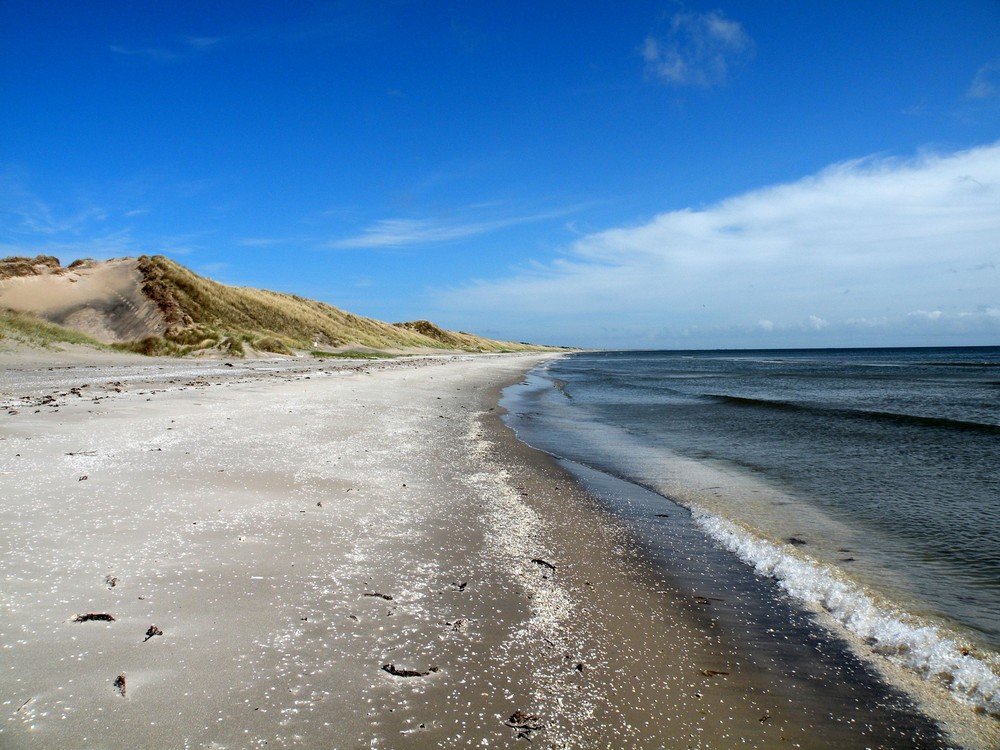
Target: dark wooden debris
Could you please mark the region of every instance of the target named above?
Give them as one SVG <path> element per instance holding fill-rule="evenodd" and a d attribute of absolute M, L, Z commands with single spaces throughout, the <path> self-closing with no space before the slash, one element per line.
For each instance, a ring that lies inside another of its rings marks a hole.
<path fill-rule="evenodd" d="M 714 597 L 707 597 L 696 595 L 694 598 L 696 603 L 700 605 L 707 606 L 711 605 L 712 602 L 723 602 L 724 600 L 720 598 Z"/>
<path fill-rule="evenodd" d="M 72 618 L 72 622 L 76 622 L 78 623 L 92 621 L 101 621 L 112 622 L 116 620 L 111 614 L 103 613 L 88 613 L 84 614 L 77 614 Z"/>
<path fill-rule="evenodd" d="M 530 733 L 543 729 L 545 725 L 538 716 L 526 714 L 520 710 L 516 710 L 504 723 L 505 725 L 518 730 L 517 739 L 525 739 L 531 741 Z"/>
<path fill-rule="evenodd" d="M 126 693 L 126 677 L 124 671 L 114 680 L 113 685 L 122 697 L 125 697 Z"/>
<path fill-rule="evenodd" d="M 381 669 L 385 671 L 389 674 L 398 677 L 410 678 L 415 677 L 425 677 L 440 670 L 435 666 L 429 667 L 428 671 L 421 671 L 402 668 L 398 668 L 392 663 L 382 664 Z"/>

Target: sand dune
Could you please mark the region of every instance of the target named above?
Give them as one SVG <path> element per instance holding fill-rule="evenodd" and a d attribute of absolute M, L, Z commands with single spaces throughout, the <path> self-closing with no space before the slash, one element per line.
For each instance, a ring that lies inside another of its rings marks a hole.
<path fill-rule="evenodd" d="M 257 352 L 291 355 L 294 350 L 368 350 L 402 352 L 459 350 L 480 352 L 553 351 L 552 347 L 535 346 L 518 342 L 498 341 L 463 332 L 447 331 L 425 320 L 393 324 L 353 314 L 316 300 L 268 290 L 229 286 L 201 276 L 162 255 L 104 261 L 76 261 L 63 269 L 56 257 L 40 256 L 35 258 L 13 257 L 0 260 L 0 311 L 6 309 L 35 316 L 62 327 L 55 335 L 72 331 L 146 355 L 178 355 L 214 353 L 240 357 Z"/>
<path fill-rule="evenodd" d="M 84 333 L 106 343 L 122 342 L 163 334 L 167 327 L 162 313 L 142 291 L 142 277 L 137 267 L 137 259 L 127 258 L 98 263 L 82 263 L 66 268 L 39 263 L 31 264 L 36 273 L 0 278 L 0 307 L 33 314 L 46 320 Z"/>

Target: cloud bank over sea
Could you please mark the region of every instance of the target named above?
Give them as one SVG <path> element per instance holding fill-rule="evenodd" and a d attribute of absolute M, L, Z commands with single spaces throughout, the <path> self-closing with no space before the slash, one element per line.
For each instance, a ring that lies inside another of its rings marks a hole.
<path fill-rule="evenodd" d="M 928 151 L 907 159 L 875 156 L 839 163 L 797 181 L 747 192 L 708 206 L 667 211 L 635 225 L 617 227 L 579 236 L 555 261 L 520 267 L 504 279 L 478 282 L 443 292 L 441 308 L 474 317 L 481 311 L 523 320 L 544 316 L 561 341 L 627 341 L 633 346 L 670 347 L 739 346 L 744 335 L 775 346 L 835 346 L 857 341 L 870 345 L 905 345 L 911 337 L 961 344 L 1000 333 L 1000 142 L 963 151 Z M 629 329 L 602 330 L 602 320 L 629 319 Z"/>

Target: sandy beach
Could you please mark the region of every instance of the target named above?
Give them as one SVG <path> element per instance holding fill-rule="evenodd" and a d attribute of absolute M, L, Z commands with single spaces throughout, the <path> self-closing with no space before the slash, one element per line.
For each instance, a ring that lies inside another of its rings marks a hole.
<path fill-rule="evenodd" d="M 711 601 L 695 598 L 650 568 L 623 528 L 550 459 L 520 444 L 497 416 L 498 391 L 550 354 L 430 357 L 377 362 L 279 360 L 204 362 L 109 358 L 97 364 L 8 358 L 0 362 L 0 600 L 0 745 L 5 748 L 504 747 L 934 747 L 936 736 L 894 744 L 894 727 L 879 726 L 846 684 L 835 703 L 799 678 L 778 679 L 711 616 Z"/>

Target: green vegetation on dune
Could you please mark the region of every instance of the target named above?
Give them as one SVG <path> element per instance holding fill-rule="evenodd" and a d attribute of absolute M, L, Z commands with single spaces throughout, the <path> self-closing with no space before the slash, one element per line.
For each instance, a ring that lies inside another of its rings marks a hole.
<path fill-rule="evenodd" d="M 473 352 L 552 351 L 549 347 L 491 340 L 462 332 L 446 331 L 426 320 L 392 324 L 351 314 L 322 302 L 293 295 L 258 289 L 227 286 L 199 275 L 162 255 L 106 261 L 117 264 L 113 283 L 122 284 L 121 263 L 138 271 L 138 277 L 131 277 L 141 285 L 141 296 L 136 288 L 99 287 L 98 295 L 75 303 L 91 316 L 106 315 L 104 322 L 111 331 L 126 328 L 142 338 L 105 345 L 84 333 L 50 322 L 67 318 L 57 293 L 40 286 L 37 292 L 55 296 L 50 301 L 59 312 L 48 318 L 0 309 L 0 337 L 38 347 L 61 343 L 83 344 L 152 356 L 178 356 L 213 351 L 232 357 L 244 357 L 251 351 L 287 355 L 306 349 L 315 356 L 382 357 L 401 352 L 453 350 Z M 30 284 L 33 277 L 53 275 L 67 278 L 73 284 L 83 276 L 104 273 L 103 261 L 82 260 L 62 269 L 57 258 L 49 256 L 19 257 L 0 259 L 0 279 L 15 278 Z M 146 309 L 144 297 L 151 301 L 160 315 Z M 129 321 L 128 315 L 144 310 L 138 321 Z M 76 276 L 66 276 L 73 269 Z"/>
<path fill-rule="evenodd" d="M 81 344 L 98 348 L 107 349 L 106 345 L 91 337 L 78 331 L 52 323 L 30 314 L 0 308 L 0 343 L 9 341 L 33 346 L 48 347 L 62 343 L 67 344 Z"/>
<path fill-rule="evenodd" d="M 284 349 L 315 349 L 319 347 L 362 347 L 372 349 L 455 349 L 468 351 L 495 352 L 546 348 L 490 340 L 468 334 L 447 332 L 426 321 L 394 325 L 354 315 L 324 303 L 289 294 L 249 288 L 227 286 L 200 276 L 162 256 L 142 256 L 137 263 L 144 280 L 144 292 L 159 306 L 168 324 L 163 338 L 163 349 L 196 347 L 212 338 L 212 344 L 240 357 L 244 343 L 260 351 L 280 352 Z M 145 348 L 154 348 L 155 342 L 146 342 Z"/>

